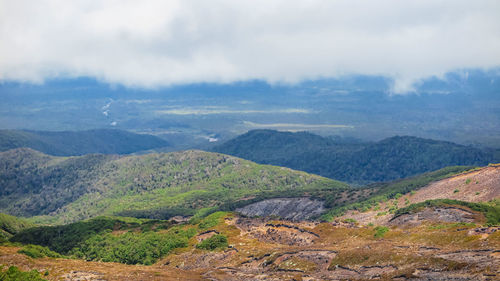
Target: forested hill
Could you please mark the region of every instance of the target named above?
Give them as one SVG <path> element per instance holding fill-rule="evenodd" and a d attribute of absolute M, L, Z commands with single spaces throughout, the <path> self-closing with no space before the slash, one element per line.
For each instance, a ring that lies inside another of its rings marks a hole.
<path fill-rule="evenodd" d="M 354 183 L 366 183 L 380 181 L 389 181 L 439 169 L 447 166 L 462 165 L 484 165 L 500 161 L 493 151 L 480 149 L 448 142 L 405 136 L 392 137 L 378 142 L 368 143 L 323 137 L 305 132 L 292 133 L 269 130 L 253 130 L 214 148 L 214 151 L 236 156 L 263 164 L 270 164 L 283 166 L 343 181 Z"/>
<path fill-rule="evenodd" d="M 4 130 L 0 130 L 0 151 L 23 147 L 31 148 L 44 153 L 57 156 L 68 156 L 81 155 L 93 153 L 114 154 L 128 154 L 140 151 L 169 146 L 168 142 L 158 137 L 150 135 L 137 134 L 126 131 L 113 129 L 95 129 L 97 130 L 77 131 L 62 131 L 58 132 L 40 131 Z"/>
<path fill-rule="evenodd" d="M 100 215 L 120 215 L 156 218 L 166 218 L 178 215 L 192 215 L 222 209 L 227 209 L 265 198 L 312 195 L 339 196 L 340 192 L 349 189 L 349 185 L 333 180 L 285 168 L 258 164 L 231 156 L 215 153 L 199 151 L 190 151 L 167 153 L 154 153 L 137 156 L 122 156 L 93 154 L 75 157 L 52 157 L 30 149 L 23 148 L 0 152 L 0 212 L 27 217 L 44 215 L 43 222 L 61 223 L 75 221 Z"/>

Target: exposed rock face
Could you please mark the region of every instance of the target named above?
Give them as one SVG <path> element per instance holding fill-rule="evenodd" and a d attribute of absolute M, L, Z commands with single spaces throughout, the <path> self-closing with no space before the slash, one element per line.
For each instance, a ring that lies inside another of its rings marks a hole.
<path fill-rule="evenodd" d="M 319 215 L 325 211 L 324 202 L 317 200 L 312 200 L 308 198 L 276 198 L 274 199 L 270 199 L 251 204 L 241 208 L 236 209 L 236 211 L 246 216 L 252 217 L 259 216 L 276 216 L 287 220 L 296 221 L 307 220 Z"/>
<path fill-rule="evenodd" d="M 420 224 L 425 221 L 442 222 L 475 222 L 475 214 L 469 211 L 460 208 L 450 207 L 440 207 L 438 208 L 426 208 L 421 211 L 411 214 L 405 214 L 394 218 L 390 220 L 389 225 L 416 225 Z"/>
<path fill-rule="evenodd" d="M 266 222 L 265 219 L 258 219 L 240 218 L 234 224 L 244 233 L 261 241 L 269 243 L 276 243 L 284 245 L 297 246 L 302 246 L 311 245 L 315 239 L 319 238 L 319 235 L 311 231 L 295 225 L 282 223 L 276 224 Z"/>

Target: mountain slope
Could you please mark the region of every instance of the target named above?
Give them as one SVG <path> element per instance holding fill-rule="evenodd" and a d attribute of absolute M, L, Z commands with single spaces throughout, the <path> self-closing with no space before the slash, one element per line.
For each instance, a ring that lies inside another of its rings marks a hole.
<path fill-rule="evenodd" d="M 280 167 L 260 165 L 249 161 L 230 156 L 214 153 L 198 151 L 191 151 L 119 157 L 110 155 L 89 155 L 78 157 L 51 157 L 29 149 L 17 149 L 0 153 L 0 211 L 15 215 L 24 216 L 46 215 L 43 220 L 57 222 L 70 222 L 100 215 L 121 215 L 141 217 L 165 218 L 177 215 L 187 215 L 219 209 L 230 209 L 265 198 L 314 194 L 327 197 L 348 189 L 348 185 L 329 179 Z"/>
<path fill-rule="evenodd" d="M 378 189 L 373 195 L 357 203 L 351 204 L 330 212 L 330 214 L 337 215 L 344 213 L 343 218 L 351 218 L 363 224 L 373 223 L 378 224 L 386 224 L 393 216 L 392 214 L 401 208 L 410 207 L 414 204 L 423 204 L 423 202 L 440 202 L 444 200 L 459 202 L 474 203 L 487 203 L 496 207 L 498 213 L 498 199 L 500 199 L 500 165 L 490 165 L 490 166 L 472 169 L 457 167 L 451 167 L 411 178 L 389 183 L 375 185 L 374 187 Z"/>
<path fill-rule="evenodd" d="M 2 239 L 6 239 L 12 237 L 10 236 L 14 235 L 23 230 L 34 226 L 34 225 L 26 221 L 19 218 L 1 213 L 0 214 L 0 244 L 2 241 Z"/>
<path fill-rule="evenodd" d="M 133 133 L 121 130 L 105 129 L 96 129 L 98 130 L 78 131 L 63 131 L 59 132 L 37 131 L 5 130 L 0 130 L 0 151 L 4 151 L 16 148 L 27 147 L 40 151 L 47 154 L 59 156 L 66 156 L 81 155 L 93 153 L 116 154 L 127 154 L 139 151 L 169 146 L 169 143 L 162 139 L 155 136 L 138 134 Z"/>
<path fill-rule="evenodd" d="M 260 163 L 283 166 L 344 181 L 358 183 L 366 183 L 378 181 L 388 181 L 406 177 L 455 165 L 486 165 L 497 160 L 494 152 L 460 145 L 449 142 L 432 140 L 406 136 L 396 136 L 374 143 L 363 143 L 352 141 L 330 139 L 304 132 L 295 133 L 266 130 L 253 130 L 214 148 L 214 151 L 232 155 Z"/>

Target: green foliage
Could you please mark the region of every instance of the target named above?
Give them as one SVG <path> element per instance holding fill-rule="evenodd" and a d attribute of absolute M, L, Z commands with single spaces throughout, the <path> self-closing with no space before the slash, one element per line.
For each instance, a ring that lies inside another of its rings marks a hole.
<path fill-rule="evenodd" d="M 375 230 L 374 237 L 376 238 L 380 238 L 384 237 L 385 233 L 387 233 L 389 230 L 389 228 L 385 226 L 378 226 L 373 229 Z"/>
<path fill-rule="evenodd" d="M 376 143 L 365 143 L 357 141 L 327 138 L 304 132 L 293 133 L 268 130 L 252 130 L 214 148 L 214 151 L 232 155 L 264 164 L 278 165 L 300 170 L 338 180 L 360 184 L 387 181 L 403 178 L 453 165 L 485 165 L 500 159 L 488 151 L 443 141 L 439 141 L 406 136 L 389 138 Z"/>
<path fill-rule="evenodd" d="M 495 226 L 500 224 L 500 205 L 493 202 L 485 203 L 477 203 L 448 199 L 438 199 L 434 200 L 429 200 L 411 205 L 407 207 L 396 210 L 395 217 L 405 214 L 414 213 L 426 207 L 454 206 L 464 206 L 474 211 L 480 212 L 485 216 L 487 225 Z"/>
<path fill-rule="evenodd" d="M 454 193 L 458 193 L 459 191 L 459 189 L 455 189 L 454 192 Z"/>
<path fill-rule="evenodd" d="M 469 184 L 471 181 L 471 180 L 469 177 L 465 182 L 465 184 Z"/>
<path fill-rule="evenodd" d="M 129 224 L 115 218 L 99 217 L 87 221 L 83 221 L 61 226 L 44 226 L 27 229 L 13 236 L 9 241 L 27 244 L 36 244 L 48 247 L 51 250 L 65 255 L 82 242 L 97 234 L 102 233 L 107 230 L 109 231 L 113 229 L 132 225 L 137 226 L 140 224 Z"/>
<path fill-rule="evenodd" d="M 33 151 L 22 150 L 4 152 L 0 160 L 0 166 L 6 166 L 6 172 L 0 174 L 0 211 L 5 210 L 15 214 L 28 216 L 42 215 L 32 219 L 40 223 L 60 224 L 72 222 L 101 215 L 112 215 L 164 219 L 179 215 L 195 215 L 200 218 L 219 210 L 228 211 L 257 200 L 283 196 L 298 197 L 306 195 L 321 197 L 333 201 L 340 192 L 350 188 L 347 184 L 321 177 L 280 167 L 261 165 L 226 155 L 199 151 L 190 151 L 122 157 L 99 155 L 90 155 L 68 158 L 52 157 Z"/>
<path fill-rule="evenodd" d="M 4 266 L 0 264 L 0 280 L 3 281 L 48 281 L 45 279 L 41 278 L 39 272 L 35 270 L 34 270 L 27 272 L 19 270 L 20 269 L 15 266 L 11 266 L 6 270 L 4 270 Z"/>
<path fill-rule="evenodd" d="M 216 234 L 211 237 L 204 240 L 195 246 L 198 248 L 212 251 L 218 249 L 223 249 L 228 247 L 228 241 L 226 235 Z"/>
<path fill-rule="evenodd" d="M 48 226 L 32 228 L 22 231 L 10 239 L 14 242 L 37 244 L 24 246 L 19 252 L 34 258 L 45 257 L 61 257 L 61 254 L 92 260 L 111 262 L 119 262 L 129 264 L 142 264 L 149 265 L 154 263 L 160 258 L 166 255 L 173 249 L 188 246 L 188 240 L 197 234 L 197 228 L 193 226 L 189 227 L 174 226 L 168 221 L 150 220 L 130 218 L 108 217 L 99 217 L 93 219 L 61 226 Z M 115 230 L 120 230 L 126 232 L 118 235 L 111 232 Z M 213 217 L 206 221 L 212 221 Z M 43 246 L 47 246 L 50 250 Z"/>
<path fill-rule="evenodd" d="M 192 231 L 187 231 L 179 229 L 163 233 L 152 232 L 138 233 L 129 232 L 118 236 L 108 233 L 95 235 L 86 240 L 70 252 L 77 257 L 91 260 L 109 262 L 118 262 L 128 264 L 138 264 L 151 265 L 174 249 L 188 246 L 188 240 L 194 235 Z"/>
<path fill-rule="evenodd" d="M 357 223 L 357 221 L 355 219 L 351 218 L 347 218 L 343 220 L 343 222 L 348 223 Z"/>
<path fill-rule="evenodd" d="M 42 246 L 29 244 L 22 247 L 18 252 L 19 253 L 24 254 L 30 257 L 35 258 L 40 258 L 47 257 L 58 258 L 62 257 L 61 255 L 55 252 L 50 250 L 46 247 Z"/>
<path fill-rule="evenodd" d="M 22 219 L 16 218 L 16 217 L 0 213 L 0 239 L 4 239 L 5 240 L 22 230 L 28 228 L 33 227 L 34 225 Z"/>
<path fill-rule="evenodd" d="M 223 218 L 227 215 L 227 212 L 216 212 L 214 213 L 209 215 L 202 220 L 201 221 L 198 226 L 199 226 L 200 229 L 207 229 L 215 226 L 221 222 Z"/>

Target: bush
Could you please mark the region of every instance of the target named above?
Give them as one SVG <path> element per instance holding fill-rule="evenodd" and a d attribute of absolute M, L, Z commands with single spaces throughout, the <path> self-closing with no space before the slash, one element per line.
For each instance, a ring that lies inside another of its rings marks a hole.
<path fill-rule="evenodd" d="M 31 245 L 31 244 L 25 246 L 17 252 L 23 254 L 24 254 L 32 258 L 40 258 L 47 257 L 58 258 L 62 257 L 61 255 L 57 253 L 50 250 L 46 247 L 41 246 L 37 245 Z"/>
<path fill-rule="evenodd" d="M 208 250 L 212 251 L 218 249 L 223 249 L 228 247 L 228 241 L 226 236 L 225 235 L 217 234 L 218 235 L 213 235 L 213 236 L 204 240 L 198 244 L 197 243 L 196 248 Z"/>
<path fill-rule="evenodd" d="M 355 219 L 351 218 L 347 218 L 342 221 L 345 223 L 357 223 L 357 221 Z"/>
<path fill-rule="evenodd" d="M 374 237 L 377 238 L 382 238 L 385 234 L 385 233 L 389 231 L 389 228 L 384 226 L 378 226 L 374 228 L 375 232 Z"/>
<path fill-rule="evenodd" d="M 221 219 L 227 215 L 227 212 L 223 212 L 219 211 L 220 212 L 216 212 L 209 215 L 203 219 L 201 221 L 198 226 L 199 226 L 200 229 L 207 229 L 213 227 L 217 225 L 221 222 Z"/>
<path fill-rule="evenodd" d="M 15 266 L 13 266 L 9 267 L 5 272 L 2 265 L 1 267 L 0 265 L 0 280 L 5 281 L 48 281 L 45 279 L 41 278 L 39 272 L 35 270 L 34 270 L 27 272 L 19 270 L 20 269 Z"/>
<path fill-rule="evenodd" d="M 115 236 L 110 233 L 95 235 L 81 244 L 79 248 L 75 248 L 72 252 L 75 256 L 89 260 L 94 260 L 108 262 L 118 262 L 128 264 L 138 264 L 151 265 L 174 249 L 188 246 L 188 240 L 197 233 L 191 230 L 173 229 L 166 233 L 149 232 L 143 233 L 139 233 L 129 232 L 119 236 Z"/>

